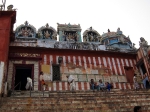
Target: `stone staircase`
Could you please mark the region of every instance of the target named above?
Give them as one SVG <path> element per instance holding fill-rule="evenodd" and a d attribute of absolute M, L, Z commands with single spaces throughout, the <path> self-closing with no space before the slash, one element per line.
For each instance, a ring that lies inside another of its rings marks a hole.
<path fill-rule="evenodd" d="M 150 112 L 150 91 L 146 91 L 140 90 L 142 91 L 124 90 L 114 90 L 110 92 L 100 92 L 94 91 L 96 92 L 90 91 L 76 91 L 76 93 L 73 93 L 69 91 L 62 91 L 48 92 L 44 92 L 44 97 L 42 92 L 40 91 L 32 91 L 31 96 L 29 91 L 25 91 L 15 92 L 15 94 L 10 97 L 3 98 L 1 99 L 0 112 L 51 112 L 133 112 L 133 110 L 134 106 L 138 106 L 137 105 L 142 107 L 142 112 Z"/>

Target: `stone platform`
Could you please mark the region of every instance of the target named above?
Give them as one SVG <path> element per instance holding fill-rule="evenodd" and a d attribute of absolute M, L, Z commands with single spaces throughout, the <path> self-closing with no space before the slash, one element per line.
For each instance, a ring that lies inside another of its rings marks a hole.
<path fill-rule="evenodd" d="M 29 97 L 30 95 L 29 91 L 27 91 L 15 92 L 15 95 L 5 98 L 1 98 L 0 112 L 133 112 L 134 105 L 135 106 L 142 106 L 142 112 L 150 112 L 150 91 L 146 91 L 142 90 L 139 91 L 127 90 L 122 91 L 118 90 L 113 90 L 110 92 L 101 92 L 94 91 L 96 92 L 90 91 L 76 91 L 76 93 L 73 93 L 69 91 L 61 91 L 45 92 L 44 96 L 43 98 L 43 93 L 40 91 L 32 91 L 31 97 Z"/>

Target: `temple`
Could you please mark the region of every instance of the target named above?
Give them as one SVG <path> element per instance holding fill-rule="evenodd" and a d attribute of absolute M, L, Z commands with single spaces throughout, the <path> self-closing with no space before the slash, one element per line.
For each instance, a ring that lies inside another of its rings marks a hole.
<path fill-rule="evenodd" d="M 62 24 L 57 23 L 57 30 L 49 24 L 47 23 L 39 28 L 36 28 L 27 21 L 19 26 L 13 32 L 13 26 L 16 20 L 16 11 L 12 10 L 6 11 L 0 11 L 0 73 L 0 94 L 6 94 L 5 92 L 11 89 L 20 90 L 25 90 L 25 86 L 27 81 L 27 77 L 31 77 L 33 81 L 33 90 L 41 90 L 40 86 L 39 77 L 40 71 L 44 71 L 44 76 L 47 77 L 47 81 L 52 81 L 52 87 L 50 91 L 66 90 L 70 89 L 68 88 L 66 74 L 70 74 L 75 77 L 76 85 L 76 90 L 90 90 L 89 81 L 93 79 L 98 82 L 101 78 L 104 82 L 108 82 L 112 83 L 114 88 L 123 89 L 133 89 L 133 76 L 135 72 L 140 77 L 139 82 L 146 78 L 150 79 L 150 65 L 149 61 L 150 57 L 150 48 L 146 40 L 142 36 L 140 39 L 140 46 L 138 49 L 134 47 L 135 44 L 131 42 L 130 37 L 124 35 L 120 28 L 115 31 L 110 31 L 110 29 L 105 33 L 101 34 L 95 30 L 92 26 L 88 28 L 81 35 L 81 25 L 68 23 Z M 21 86 L 15 86 L 19 83 L 21 83 Z M 142 83 L 140 87 L 144 87 Z"/>

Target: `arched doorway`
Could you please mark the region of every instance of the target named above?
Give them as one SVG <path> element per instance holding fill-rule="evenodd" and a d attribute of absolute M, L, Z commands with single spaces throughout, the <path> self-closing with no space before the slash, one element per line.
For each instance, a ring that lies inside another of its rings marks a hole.
<path fill-rule="evenodd" d="M 14 70 L 14 83 L 13 81 L 14 85 L 13 86 L 14 90 L 27 90 L 25 88 L 27 81 L 27 77 L 31 77 L 29 78 L 33 79 L 33 65 L 24 65 L 20 64 L 22 65 L 15 65 Z"/>

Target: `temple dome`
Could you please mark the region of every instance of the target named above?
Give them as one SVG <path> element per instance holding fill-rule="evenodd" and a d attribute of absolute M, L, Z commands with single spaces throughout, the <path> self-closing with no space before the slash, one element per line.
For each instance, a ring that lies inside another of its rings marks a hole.
<path fill-rule="evenodd" d="M 29 21 L 25 21 L 25 23 L 18 26 L 15 31 L 15 37 L 18 38 L 35 38 L 36 36 L 36 28 L 32 25 L 27 22 Z"/>
<path fill-rule="evenodd" d="M 83 42 L 93 42 L 91 43 L 96 42 L 100 42 L 101 38 L 101 36 L 96 30 L 91 27 L 89 28 L 83 32 Z"/>
<path fill-rule="evenodd" d="M 118 48 L 130 49 L 132 45 L 132 43 L 129 37 L 130 36 L 126 37 L 120 29 L 119 27 L 116 32 L 112 31 L 112 33 L 108 28 L 108 32 L 106 33 L 104 33 L 102 34 L 101 43 L 106 45 L 109 46 L 115 47 Z"/>

